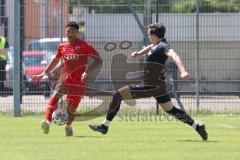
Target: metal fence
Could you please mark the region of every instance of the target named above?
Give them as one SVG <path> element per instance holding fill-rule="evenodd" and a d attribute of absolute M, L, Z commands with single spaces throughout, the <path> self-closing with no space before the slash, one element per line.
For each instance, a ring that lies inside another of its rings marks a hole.
<path fill-rule="evenodd" d="M 227 10 L 227 1 L 213 8 L 208 1 L 189 1 L 182 3 L 173 0 L 167 1 L 156 0 L 128 1 L 94 1 L 89 2 L 81 1 L 54 0 L 24 0 L 6 1 L 2 0 L 0 4 L 0 33 L 7 38 L 9 45 L 9 59 L 6 68 L 6 80 L 1 79 L 5 86 L 0 92 L 0 112 L 14 111 L 14 115 L 42 113 L 52 92 L 51 83 L 47 78 L 39 84 L 32 83 L 31 78 L 34 74 L 38 74 L 54 55 L 58 44 L 64 40 L 64 28 L 67 22 L 72 20 L 78 22 L 81 27 L 80 37 L 93 45 L 99 52 L 103 60 L 103 66 L 97 77 L 96 82 L 88 84 L 90 88 L 94 88 L 103 92 L 89 90 L 83 98 L 79 108 L 96 107 L 103 101 L 109 102 L 109 95 L 104 93 L 113 91 L 130 81 L 123 76 L 113 76 L 115 71 L 118 75 L 122 75 L 130 70 L 141 70 L 145 57 L 135 59 L 130 56 L 131 52 L 139 49 L 148 44 L 146 26 L 155 22 L 161 22 L 167 27 L 166 36 L 169 43 L 181 57 L 186 68 L 190 74 L 190 80 L 186 81 L 181 80 L 175 65 L 170 59 L 167 65 L 170 69 L 167 75 L 173 84 L 176 92 L 172 97 L 174 104 L 179 106 L 179 99 L 188 111 L 197 109 L 204 110 L 211 112 L 224 113 L 228 112 L 239 113 L 240 77 L 239 71 L 240 65 L 239 44 L 240 38 L 239 25 L 239 12 Z M 132 108 L 139 110 L 156 111 L 156 103 L 154 99 L 150 98 L 125 102 L 123 108 Z M 133 68 L 127 68 L 132 63 L 136 63 Z M 178 100 L 175 95 L 180 96 Z M 40 52 L 33 54 L 34 51 Z"/>

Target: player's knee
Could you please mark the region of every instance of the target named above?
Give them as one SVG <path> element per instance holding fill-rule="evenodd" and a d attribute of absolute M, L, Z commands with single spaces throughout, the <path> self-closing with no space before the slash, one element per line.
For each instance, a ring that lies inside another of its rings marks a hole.
<path fill-rule="evenodd" d="M 129 86 L 125 86 L 121 88 L 117 91 L 120 95 L 122 100 L 132 99 L 132 96 Z"/>
<path fill-rule="evenodd" d="M 167 101 L 169 102 L 161 103 L 160 104 L 160 105 L 165 112 L 169 111 L 174 107 L 172 103 L 170 102 L 172 101 Z"/>

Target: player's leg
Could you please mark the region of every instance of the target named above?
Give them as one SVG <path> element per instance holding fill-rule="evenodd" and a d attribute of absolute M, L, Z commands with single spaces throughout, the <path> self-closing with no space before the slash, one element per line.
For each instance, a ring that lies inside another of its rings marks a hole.
<path fill-rule="evenodd" d="M 105 120 L 103 121 L 101 125 L 89 125 L 90 128 L 95 131 L 101 132 L 102 134 L 106 134 L 108 131 L 108 127 L 110 123 L 114 118 L 118 112 L 120 108 L 121 101 L 123 100 L 132 99 L 132 95 L 129 86 L 125 86 L 121 88 L 118 91 L 113 94 L 111 103 L 110 103 Z"/>
<path fill-rule="evenodd" d="M 65 128 L 66 136 L 73 136 L 73 131 L 71 125 L 75 118 L 75 112 L 77 109 L 79 105 L 81 98 L 81 96 L 79 95 L 67 95 L 67 103 L 68 105 L 67 110 L 69 117 L 69 119 L 66 124 Z"/>
<path fill-rule="evenodd" d="M 125 100 L 141 98 L 151 97 L 151 96 L 153 93 L 155 88 L 158 88 L 156 87 L 147 85 L 139 84 L 133 84 L 129 86 L 125 86 L 121 88 L 115 93 L 114 94 L 110 105 L 107 114 L 105 121 L 102 123 L 107 125 L 111 122 L 108 121 L 112 121 L 115 116 L 119 110 L 120 108 L 121 100 Z M 157 93 L 157 90 L 156 91 Z"/>
<path fill-rule="evenodd" d="M 208 136 L 206 131 L 205 130 L 205 125 L 199 123 L 195 121 L 184 111 L 180 109 L 175 107 L 171 102 L 171 100 L 168 94 L 158 97 L 156 97 L 157 102 L 158 102 L 164 111 L 173 116 L 177 119 L 193 127 L 199 133 L 203 140 L 207 140 Z"/>
<path fill-rule="evenodd" d="M 126 100 L 133 99 L 150 97 L 154 94 L 155 94 L 159 93 L 158 86 L 149 85 L 139 84 L 133 84 L 131 85 L 122 87 L 116 92 L 114 94 L 108 110 L 107 113 L 107 115 L 105 119 L 102 123 L 101 125 L 89 125 L 89 127 L 95 131 L 98 131 L 104 134 L 106 134 L 110 123 L 116 115 L 120 108 L 120 105 L 122 100 Z"/>
<path fill-rule="evenodd" d="M 57 105 L 60 98 L 64 95 L 65 91 L 63 84 L 57 83 L 55 87 L 55 89 L 46 106 L 45 114 L 45 118 L 41 123 L 41 127 L 44 133 L 47 134 L 49 133 L 49 130 L 52 119 L 52 115 L 53 111 L 57 109 Z"/>

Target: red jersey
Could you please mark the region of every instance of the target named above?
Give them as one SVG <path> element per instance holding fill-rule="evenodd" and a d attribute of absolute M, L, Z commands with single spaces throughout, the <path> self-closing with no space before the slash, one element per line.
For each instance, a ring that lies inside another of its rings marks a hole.
<path fill-rule="evenodd" d="M 77 39 L 73 44 L 71 44 L 68 42 L 64 42 L 59 45 L 56 56 L 58 58 L 62 58 L 63 62 L 63 67 L 61 68 L 60 77 L 60 81 L 62 81 L 66 84 L 81 84 L 82 82 L 81 77 L 82 73 L 86 70 L 87 58 L 89 56 L 96 56 L 99 54 L 98 53 L 91 45 L 86 42 L 82 40 Z"/>

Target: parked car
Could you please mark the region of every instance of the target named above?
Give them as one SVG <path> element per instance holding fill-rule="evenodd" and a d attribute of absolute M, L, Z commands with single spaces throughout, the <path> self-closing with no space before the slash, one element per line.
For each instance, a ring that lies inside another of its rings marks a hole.
<path fill-rule="evenodd" d="M 25 73 L 26 79 L 25 83 L 26 87 L 26 91 L 30 93 L 42 93 L 42 91 L 47 98 L 50 94 L 49 82 L 44 80 L 39 83 L 36 83 L 32 81 L 32 77 L 37 74 L 39 74 L 43 72 L 46 66 L 46 60 L 47 56 L 45 52 L 39 51 L 24 51 L 22 54 L 23 62 L 25 66 Z"/>
<path fill-rule="evenodd" d="M 47 63 L 51 60 L 56 53 L 58 46 L 60 43 L 67 40 L 66 38 L 41 38 L 43 39 L 34 40 L 30 41 L 28 46 L 28 50 L 31 51 L 41 51 L 45 52 L 47 57 L 46 56 Z"/>
<path fill-rule="evenodd" d="M 14 71 L 14 48 L 11 46 L 10 45 L 8 52 L 8 60 L 6 66 L 6 80 L 4 81 L 4 85 L 8 90 L 8 94 L 12 94 L 13 88 L 13 83 L 14 75 L 13 77 Z M 26 80 L 25 73 L 25 66 L 23 62 L 22 64 L 22 85 L 21 83 L 22 91 L 26 90 L 25 89 L 25 85 L 24 81 Z"/>
<path fill-rule="evenodd" d="M 58 47 L 61 42 L 67 41 L 67 39 L 65 38 L 41 38 L 43 39 L 34 40 L 30 41 L 28 47 L 28 52 L 33 51 L 46 53 L 43 59 L 33 63 L 35 63 L 35 65 L 39 64 L 39 61 L 41 61 L 40 64 L 43 68 L 39 67 L 39 65 L 38 66 L 36 71 L 32 71 L 30 70 L 35 68 L 34 67 L 28 68 L 27 66 L 26 71 L 27 79 L 28 79 L 35 74 L 37 74 L 47 65 L 55 55 Z M 44 84 L 43 87 L 39 87 L 43 90 L 42 91 L 46 90 L 45 91 L 44 95 L 46 96 L 50 96 L 50 83 L 52 87 L 54 83 L 54 80 L 56 77 L 54 70 L 48 77 L 46 77 L 43 83 Z M 56 67 L 57 69 L 60 65 L 60 62 L 57 67 Z M 23 63 L 27 63 L 29 62 L 25 62 Z M 51 79 L 49 82 L 49 78 Z M 25 64 L 26 66 L 28 65 L 26 64 Z M 31 63 L 30 61 L 29 63 Z M 45 86 L 45 90 L 44 88 Z M 31 89 L 30 87 L 29 89 Z"/>

